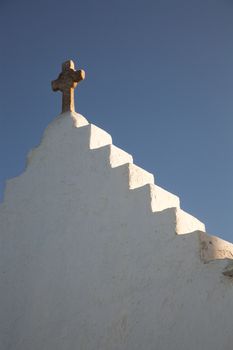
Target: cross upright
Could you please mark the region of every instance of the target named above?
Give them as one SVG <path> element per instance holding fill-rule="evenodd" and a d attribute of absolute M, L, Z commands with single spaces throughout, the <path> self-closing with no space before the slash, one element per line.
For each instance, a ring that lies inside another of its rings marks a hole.
<path fill-rule="evenodd" d="M 74 97 L 74 89 L 80 81 L 84 80 L 85 78 L 85 74 L 84 70 L 81 70 L 75 71 L 75 66 L 73 61 L 72 60 L 68 60 L 62 64 L 62 72 L 61 72 L 56 80 L 52 81 L 52 90 L 55 91 L 61 91 L 62 93 L 62 113 L 67 112 L 75 112 Z"/>

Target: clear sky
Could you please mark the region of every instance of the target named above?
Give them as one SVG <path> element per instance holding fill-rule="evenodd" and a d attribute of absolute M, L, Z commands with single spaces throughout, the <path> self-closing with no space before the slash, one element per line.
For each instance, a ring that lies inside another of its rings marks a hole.
<path fill-rule="evenodd" d="M 182 208 L 206 223 L 207 232 L 217 235 L 233 242 L 232 218 L 233 214 L 233 32 L 233 0 L 44 0 L 0 0 L 0 112 L 0 198 L 2 198 L 5 180 L 21 173 L 24 169 L 26 156 L 29 150 L 37 145 L 46 126 L 61 112 L 61 94 L 51 92 L 50 81 L 57 78 L 62 61 L 73 59 L 79 68 L 86 70 L 86 80 L 76 88 L 76 109 L 91 122 L 112 134 L 114 144 L 133 155 L 135 163 L 154 174 L 157 184 L 180 196 Z"/>

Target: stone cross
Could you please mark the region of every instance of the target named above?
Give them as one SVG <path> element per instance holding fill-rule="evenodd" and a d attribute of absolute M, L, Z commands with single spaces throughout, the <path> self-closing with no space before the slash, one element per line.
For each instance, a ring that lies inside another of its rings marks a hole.
<path fill-rule="evenodd" d="M 69 112 L 75 112 L 74 97 L 74 89 L 80 81 L 85 79 L 85 74 L 84 70 L 81 70 L 75 71 L 74 61 L 70 60 L 65 62 L 62 65 L 62 71 L 56 80 L 52 81 L 52 90 L 55 91 L 61 91 L 62 93 L 62 113 Z"/>

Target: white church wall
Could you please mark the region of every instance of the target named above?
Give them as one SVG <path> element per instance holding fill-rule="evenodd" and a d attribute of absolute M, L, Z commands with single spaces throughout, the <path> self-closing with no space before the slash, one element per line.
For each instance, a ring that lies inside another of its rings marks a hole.
<path fill-rule="evenodd" d="M 131 156 L 111 144 L 111 136 L 102 130 L 90 124 L 82 117 L 67 113 L 54 121 L 47 129 L 40 145 L 29 154 L 27 168 L 21 176 L 8 181 L 4 200 L 0 208 L 1 254 L 0 326 L 0 349 L 29 350 L 69 350 L 73 349 L 102 350 L 155 350 L 232 349 L 233 335 L 232 330 L 233 312 L 233 283 L 231 278 L 222 274 L 225 268 L 231 265 L 232 245 L 217 238 L 206 235 L 204 225 L 198 220 L 181 210 L 178 197 L 153 184 L 153 175 L 134 165 Z"/>

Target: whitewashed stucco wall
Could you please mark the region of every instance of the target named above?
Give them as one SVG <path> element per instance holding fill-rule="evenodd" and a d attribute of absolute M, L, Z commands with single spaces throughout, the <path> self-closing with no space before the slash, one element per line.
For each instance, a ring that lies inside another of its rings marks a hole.
<path fill-rule="evenodd" d="M 132 164 L 132 157 L 111 144 L 111 137 L 102 130 L 88 123 L 83 117 L 68 113 L 60 116 L 47 128 L 41 144 L 29 154 L 27 168 L 21 176 L 8 181 L 4 200 L 0 208 L 1 253 L 0 258 L 1 279 L 0 300 L 0 350 L 7 350 L 166 350 L 231 350 L 233 346 L 233 279 L 222 274 L 227 265 L 231 269 L 232 245 L 219 239 L 205 235 L 204 225 L 180 209 L 178 198 L 153 184 L 153 176 Z"/>

